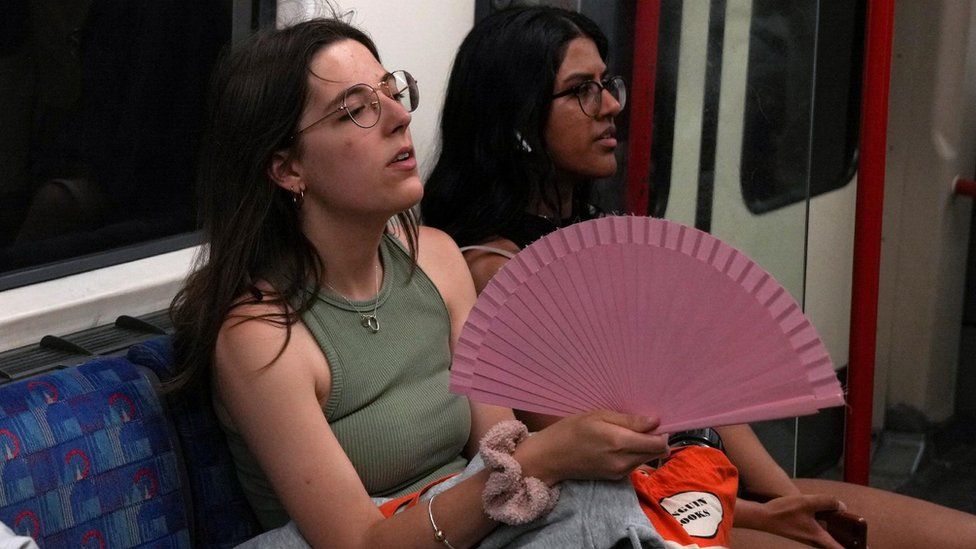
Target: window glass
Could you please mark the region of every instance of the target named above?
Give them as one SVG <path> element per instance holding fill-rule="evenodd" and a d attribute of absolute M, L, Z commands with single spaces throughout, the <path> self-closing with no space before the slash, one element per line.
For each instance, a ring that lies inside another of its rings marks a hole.
<path fill-rule="evenodd" d="M 231 22 L 243 20 L 256 28 L 258 8 L 268 11 L 268 1 L 190 0 L 89 0 L 85 1 L 5 0 L 0 5 L 0 267 L 0 290 L 189 245 L 195 217 L 193 192 L 196 156 L 204 119 L 209 75 L 222 49 L 239 30 Z"/>
<path fill-rule="evenodd" d="M 750 33 L 741 152 L 741 194 L 746 207 L 754 214 L 769 212 L 846 185 L 856 170 L 865 1 L 785 4 L 774 0 L 751 1 Z M 653 164 L 650 212 L 659 217 L 666 213 L 672 180 L 672 165 L 678 152 L 673 149 L 682 17 L 685 9 L 698 6 L 680 0 L 662 1 L 652 149 Z M 809 9 L 815 10 L 819 25 L 811 26 Z M 817 65 L 810 70 L 814 57 Z"/>
<path fill-rule="evenodd" d="M 761 213 L 807 199 L 807 159 L 797 153 L 809 154 L 809 197 L 847 185 L 855 173 L 859 124 L 864 2 L 819 2 L 818 28 L 812 33 L 803 10 L 785 10 L 780 2 L 773 0 L 756 0 L 753 4 L 741 173 L 742 194 L 752 213 Z M 814 50 L 816 54 L 816 71 L 808 71 L 805 61 Z"/>

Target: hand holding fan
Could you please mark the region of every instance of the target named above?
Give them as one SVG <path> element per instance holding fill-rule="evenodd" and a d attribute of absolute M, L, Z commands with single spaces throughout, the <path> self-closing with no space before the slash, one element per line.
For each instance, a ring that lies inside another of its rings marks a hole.
<path fill-rule="evenodd" d="M 505 265 L 482 292 L 461 333 L 452 368 L 451 389 L 476 401 L 560 416 L 601 408 L 661 417 L 660 433 L 810 414 L 821 408 L 843 405 L 843 395 L 828 354 L 817 333 L 790 295 L 765 271 L 739 251 L 704 232 L 669 221 L 642 217 L 606 217 L 569 226 L 534 242 Z"/>

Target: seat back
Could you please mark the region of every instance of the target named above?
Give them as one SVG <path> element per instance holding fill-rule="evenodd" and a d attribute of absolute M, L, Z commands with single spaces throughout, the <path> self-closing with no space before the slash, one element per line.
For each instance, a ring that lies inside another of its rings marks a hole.
<path fill-rule="evenodd" d="M 166 400 L 181 445 L 192 499 L 193 521 L 197 546 L 221 548 L 234 546 L 260 533 L 261 528 L 245 497 L 237 477 L 230 452 L 213 410 L 210 395 L 197 392 L 189 392 Z M 176 373 L 173 347 L 170 338 L 163 336 L 132 346 L 126 357 L 133 363 L 149 368 L 163 381 L 171 379 Z"/>
<path fill-rule="evenodd" d="M 173 430 L 148 373 L 122 358 L 99 358 L 89 362 L 0 387 L 0 520 L 19 534 L 32 536 L 41 547 L 132 547 L 152 542 L 154 546 L 191 547 L 189 506 L 183 486 L 178 446 Z"/>

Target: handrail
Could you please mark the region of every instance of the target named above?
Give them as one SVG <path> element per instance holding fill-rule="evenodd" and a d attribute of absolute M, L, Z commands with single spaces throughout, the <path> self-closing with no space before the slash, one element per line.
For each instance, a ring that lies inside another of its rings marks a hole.
<path fill-rule="evenodd" d="M 867 7 L 859 166 L 856 201 L 849 361 L 847 422 L 845 432 L 844 481 L 867 485 L 869 480 L 874 374 L 876 351 L 876 339 L 885 170 L 889 88 L 893 29 L 894 0 L 869 0 Z"/>

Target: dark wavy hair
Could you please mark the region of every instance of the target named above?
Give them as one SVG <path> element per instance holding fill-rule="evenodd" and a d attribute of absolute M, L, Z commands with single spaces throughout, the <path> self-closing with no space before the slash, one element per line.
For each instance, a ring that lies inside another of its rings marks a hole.
<path fill-rule="evenodd" d="M 257 318 L 287 328 L 283 350 L 291 336 L 291 328 L 310 307 L 315 297 L 305 290 L 306 286 L 319 287 L 326 267 L 301 229 L 299 214 L 291 194 L 271 180 L 268 172 L 272 157 L 278 150 L 301 156 L 301 140 L 292 138 L 310 93 L 308 82 L 312 59 L 319 50 L 344 40 L 354 40 L 366 46 L 378 61 L 380 57 L 372 40 L 361 31 L 337 19 L 315 19 L 284 29 L 261 32 L 237 47 L 221 61 L 213 78 L 209 125 L 203 141 L 198 174 L 199 214 L 205 241 L 197 266 L 170 306 L 175 329 L 174 344 L 181 372 L 169 385 L 170 390 L 209 383 L 209 370 L 221 324 L 240 306 L 259 302 L 269 304 L 279 310 Z M 416 264 L 417 220 L 409 210 L 396 216 L 406 235 L 411 256 Z M 273 291 L 261 291 L 255 286 L 260 280 Z M 241 322 L 256 318 L 241 316 Z"/>
<path fill-rule="evenodd" d="M 480 243 L 496 236 L 526 211 L 532 197 L 538 197 L 556 207 L 556 188 L 552 181 L 553 165 L 547 149 L 544 131 L 548 118 L 555 79 L 569 42 L 578 37 L 592 38 L 605 62 L 608 54 L 607 39 L 594 22 L 581 14 L 553 7 L 520 7 L 496 12 L 478 23 L 461 44 L 453 66 L 441 119 L 441 146 L 438 160 L 427 181 L 421 206 L 424 223 L 448 232 L 460 246 Z M 574 209 L 581 212 L 588 193 L 584 191 L 574 194 Z M 521 143 L 528 143 L 529 152 Z"/>

